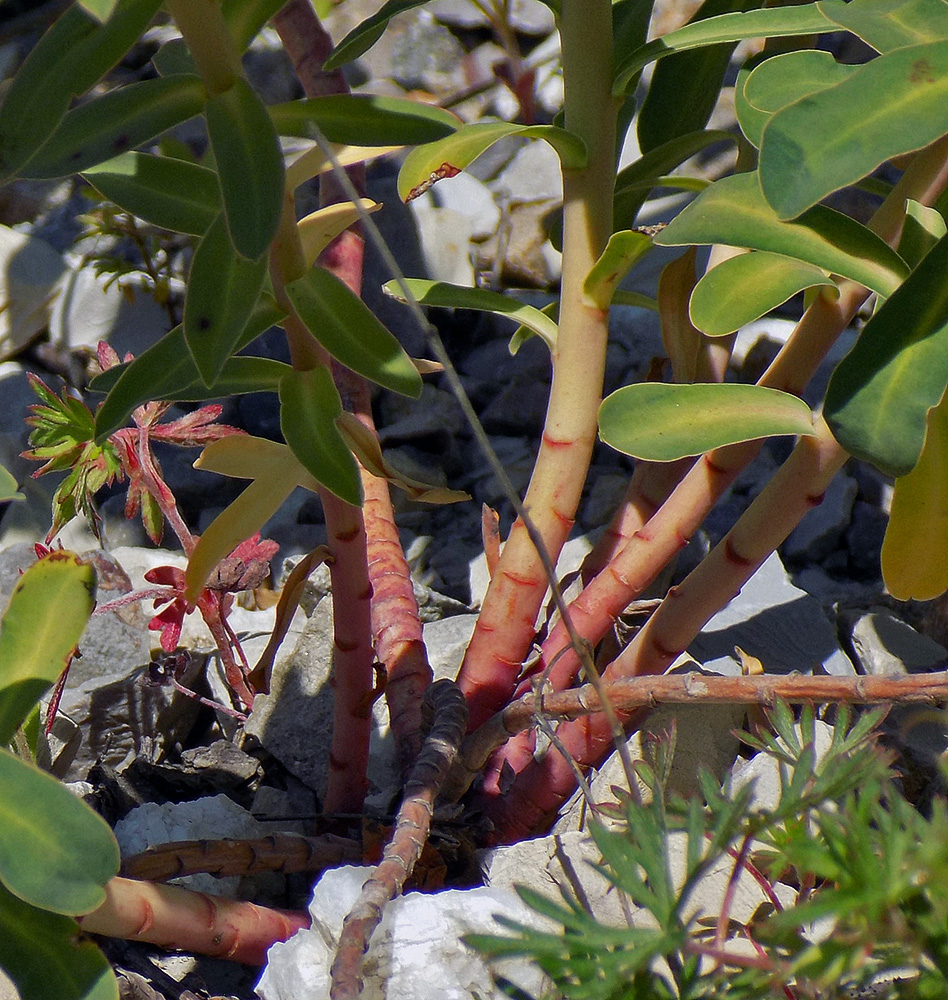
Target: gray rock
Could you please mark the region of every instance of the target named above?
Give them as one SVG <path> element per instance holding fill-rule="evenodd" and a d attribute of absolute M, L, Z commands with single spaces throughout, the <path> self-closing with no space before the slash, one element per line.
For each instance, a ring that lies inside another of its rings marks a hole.
<path fill-rule="evenodd" d="M 272 674 L 270 694 L 257 696 L 244 731 L 254 737 L 296 777 L 322 797 L 327 779 L 332 735 L 333 702 L 330 684 L 333 644 L 331 601 L 320 601 L 291 653 L 277 660 Z M 370 791 L 390 795 L 397 782 L 398 769 L 395 759 L 394 742 L 388 734 L 388 715 L 384 697 L 374 703 L 369 771 Z"/>
<path fill-rule="evenodd" d="M 562 175 L 559 157 L 549 144 L 541 141 L 532 141 L 522 148 L 514 157 L 508 165 L 490 184 L 492 190 L 511 202 L 523 202 L 558 201 L 562 199 Z"/>
<path fill-rule="evenodd" d="M 391 48 L 391 61 L 387 75 L 407 90 L 422 89 L 434 93 L 450 92 L 461 88 L 464 82 L 462 69 L 463 49 L 452 33 L 433 19 L 428 12 L 420 12 L 417 17 L 407 18 L 392 27 Z"/>
<path fill-rule="evenodd" d="M 0 463 L 20 482 L 39 468 L 41 464 L 21 457 L 20 453 L 28 447 L 28 438 L 32 429 L 25 422 L 28 415 L 28 407 L 39 403 L 39 399 L 29 386 L 26 369 L 16 362 L 1 362 L 0 367 L 0 397 L 4 401 L 0 411 Z"/>
<path fill-rule="evenodd" d="M 791 583 L 778 556 L 775 552 L 768 558 L 735 599 L 711 619 L 689 648 L 689 653 L 708 668 L 721 673 L 736 675 L 741 670 L 733 649 L 738 646 L 762 662 L 767 673 L 776 673 L 824 671 L 829 674 L 846 675 L 854 673 L 852 664 L 839 647 L 834 628 L 826 618 L 818 601 Z"/>
<path fill-rule="evenodd" d="M 434 679 L 455 679 L 477 620 L 477 614 L 462 614 L 423 625 L 423 635 L 433 673 Z"/>
<path fill-rule="evenodd" d="M 508 25 L 515 31 L 533 35 L 545 35 L 553 31 L 555 25 L 551 9 L 537 0 L 514 0 L 509 6 L 507 17 Z M 491 26 L 484 13 L 468 0 L 438 0 L 430 8 L 435 17 L 446 24 L 461 28 L 481 28 Z"/>
<path fill-rule="evenodd" d="M 849 630 L 852 647 L 861 672 L 870 675 L 895 675 L 924 672 L 936 669 L 944 669 L 948 658 L 948 650 L 928 637 L 917 632 L 913 628 L 886 609 L 877 608 L 863 613 L 857 612 L 843 613 L 840 617 L 841 623 Z"/>
<path fill-rule="evenodd" d="M 858 490 L 856 482 L 848 475 L 840 474 L 830 484 L 821 503 L 806 514 L 784 543 L 783 552 L 786 559 L 820 563 L 835 549 L 851 521 L 853 506 Z"/>
<path fill-rule="evenodd" d="M 185 739 L 193 727 L 201 705 L 171 688 L 149 683 L 147 670 L 139 669 L 127 674 L 97 677 L 72 688 L 67 684 L 59 709 L 82 730 L 83 740 L 76 757 L 67 774 L 69 780 L 83 780 L 96 762 L 116 768 L 145 749 L 163 748 Z M 180 679 L 188 687 L 195 682 L 203 666 L 203 660 L 196 656 L 188 673 Z"/>
<path fill-rule="evenodd" d="M 846 534 L 846 546 L 852 568 L 861 573 L 871 574 L 876 577 L 881 576 L 881 549 L 888 523 L 888 516 L 883 508 L 857 499 L 853 507 L 852 522 Z"/>

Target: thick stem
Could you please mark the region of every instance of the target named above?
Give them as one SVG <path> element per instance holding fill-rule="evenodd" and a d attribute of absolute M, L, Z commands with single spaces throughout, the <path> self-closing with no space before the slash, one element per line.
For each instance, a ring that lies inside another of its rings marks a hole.
<path fill-rule="evenodd" d="M 545 427 L 535 467 L 524 503 L 554 563 L 573 523 L 597 431 L 597 410 L 602 391 L 608 315 L 584 302 L 582 288 L 585 277 L 602 252 L 611 231 L 616 105 L 611 95 L 611 4 L 605 0 L 564 0 L 560 25 L 565 85 L 565 126 L 585 141 L 589 162 L 583 170 L 564 170 L 564 230 L 559 332 L 553 362 L 553 377 Z M 547 584 L 543 564 L 523 524 L 518 520 L 513 526 L 490 585 L 458 681 L 469 701 L 471 727 L 477 727 L 508 700 L 535 633 L 535 625 Z"/>
<path fill-rule="evenodd" d="M 592 643 L 599 643 L 617 615 L 649 585 L 698 528 L 717 500 L 758 452 L 762 443 L 753 441 L 715 450 L 695 464 L 657 512 L 629 538 L 624 547 L 573 603 L 570 612 L 575 630 Z M 817 297 L 758 384 L 801 394 L 831 347 L 870 293 L 852 281 L 841 281 L 838 298 Z M 948 139 L 942 139 L 917 155 L 869 225 L 892 244 L 898 240 L 906 197 L 930 205 L 948 184 Z M 543 644 L 537 672 L 552 664 L 548 676 L 554 691 L 568 687 L 579 669 L 579 659 L 562 624 L 557 625 Z M 522 770 L 532 759 L 532 737 L 526 733 L 511 741 L 493 760 L 483 786 L 484 797 L 491 800 L 498 794 L 497 779 L 502 769 Z M 626 514 L 629 525 L 637 512 L 647 512 L 649 503 L 640 494 L 636 509 Z M 713 580 L 708 597 L 723 606 L 729 596 L 716 589 Z M 640 478 L 647 483 L 651 474 L 644 470 Z"/>
<path fill-rule="evenodd" d="M 823 424 L 817 437 L 802 438 L 788 459 L 715 549 L 679 586 L 675 587 L 622 653 L 604 672 L 605 679 L 661 673 L 685 650 L 708 620 L 733 598 L 767 558 L 782 543 L 807 511 L 820 502 L 826 488 L 848 457 Z M 500 801 L 494 817 L 501 839 L 522 836 L 553 813 L 573 785 L 572 772 L 561 754 L 550 754 L 540 763 L 532 760 L 519 776 L 509 794 Z M 613 740 L 610 729 L 600 720 L 592 718 L 562 725 L 557 732 L 567 752 L 583 767 L 596 763 Z"/>
<path fill-rule="evenodd" d="M 310 925 L 309 914 L 272 909 L 251 903 L 217 897 L 175 886 L 160 885 L 116 877 L 106 885 L 106 901 L 96 910 L 78 919 L 83 932 L 151 943 L 167 950 L 183 950 L 258 966 L 265 964 L 268 949 L 275 943 L 285 941 L 299 930 Z"/>
<path fill-rule="evenodd" d="M 366 560 L 372 597 L 369 611 L 376 656 L 385 668 L 387 678 L 385 692 L 399 757 L 406 765 L 415 759 L 420 748 L 421 701 L 431 678 L 414 591 L 394 519 L 388 483 L 362 470 L 364 504 L 361 514 L 367 543 Z M 333 45 L 307 0 L 290 0 L 273 20 L 308 97 L 349 93 L 346 81 L 340 70 L 327 73 L 322 65 Z M 357 294 L 361 294 L 364 256 L 364 242 L 358 233 L 350 230 L 332 243 L 323 254 L 319 263 L 334 273 Z M 333 373 L 345 406 L 374 434 L 369 391 L 366 380 L 336 364 Z M 346 198 L 335 178 L 330 175 L 321 178 L 320 199 L 323 206 Z M 360 194 L 365 190 L 364 167 L 353 167 L 347 172 Z"/>

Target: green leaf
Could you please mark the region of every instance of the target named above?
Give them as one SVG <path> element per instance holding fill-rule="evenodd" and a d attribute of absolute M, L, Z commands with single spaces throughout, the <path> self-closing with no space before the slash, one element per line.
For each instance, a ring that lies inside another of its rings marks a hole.
<path fill-rule="evenodd" d="M 906 475 L 917 462 L 925 439 L 927 411 L 938 403 L 948 383 L 948 238 L 943 238 L 927 255 L 900 288 L 884 302 L 864 328 L 855 346 L 836 368 L 828 386 L 824 411 L 831 430 L 846 450 L 894 476 Z"/>
<path fill-rule="evenodd" d="M 239 78 L 230 89 L 207 100 L 205 111 L 209 135 L 219 175 L 226 219 L 233 243 L 239 253 L 252 261 L 264 255 L 275 235 L 283 206 L 284 182 L 283 158 L 278 139 L 265 106 L 250 85 Z"/>
<path fill-rule="evenodd" d="M 805 261 L 832 273 L 847 277 L 884 296 L 891 294 L 908 274 L 907 266 L 883 240 L 855 221 L 824 206 L 816 205 L 794 221 L 781 221 L 762 195 L 756 173 L 744 173 L 718 180 L 703 192 L 653 239 L 658 245 L 722 244 L 778 253 Z"/>
<path fill-rule="evenodd" d="M 585 279 L 583 285 L 583 297 L 585 304 L 604 310 L 608 309 L 618 285 L 637 261 L 643 257 L 652 247 L 652 240 L 643 233 L 626 230 L 611 234 L 606 248 Z"/>
<path fill-rule="evenodd" d="M 765 197 L 782 219 L 795 217 L 837 189 L 855 183 L 891 157 L 924 147 L 948 131 L 948 43 L 937 42 L 893 51 L 862 66 L 838 85 L 801 99 L 777 112 L 763 131 L 760 150 L 760 178 Z"/>
<path fill-rule="evenodd" d="M 281 428 L 285 441 L 301 464 L 316 480 L 341 499 L 353 505 L 361 505 L 363 496 L 361 478 L 356 461 L 336 426 L 335 420 L 342 412 L 341 402 L 328 368 L 321 367 L 304 372 L 294 371 L 285 376 L 280 386 Z"/>
<path fill-rule="evenodd" d="M 311 98 L 270 106 L 268 110 L 278 135 L 310 138 L 314 137 L 314 125 L 329 142 L 360 146 L 415 145 L 438 140 L 454 133 L 462 123 L 456 116 L 440 108 L 403 98 L 346 94 Z"/>
<path fill-rule="evenodd" d="M 745 135 L 752 144 L 759 148 L 763 131 L 775 112 L 797 100 L 836 85 L 849 77 L 858 67 L 837 63 L 830 53 L 807 49 L 776 55 L 763 60 L 735 86 L 736 98 L 740 87 L 740 99 L 736 100 L 739 120 Z"/>
<path fill-rule="evenodd" d="M 189 351 L 205 384 L 211 387 L 219 376 L 224 363 L 235 351 L 262 290 L 267 270 L 267 257 L 262 255 L 254 261 L 240 255 L 233 247 L 225 220 L 222 214 L 211 226 L 198 245 L 191 265 L 184 308 L 183 330 Z"/>
<path fill-rule="evenodd" d="M 311 334 L 332 356 L 357 373 L 393 391 L 416 398 L 421 394 L 422 384 L 420 375 L 410 358 L 398 342 L 359 297 L 329 271 L 317 266 L 286 286 L 286 292 L 296 311 Z"/>
<path fill-rule="evenodd" d="M 512 297 L 485 289 L 473 288 L 424 279 L 406 279 L 405 283 L 415 300 L 421 305 L 433 307 L 470 309 L 508 317 L 540 336 L 551 350 L 555 345 L 557 334 L 557 325 L 551 318 L 535 307 L 525 304 Z M 399 283 L 393 280 L 383 285 L 383 292 L 402 302 L 407 302 Z"/>
<path fill-rule="evenodd" d="M 152 58 L 152 64 L 161 76 L 168 77 L 179 75 L 199 75 L 199 70 L 187 45 L 183 38 L 173 38 L 162 44 Z"/>
<path fill-rule="evenodd" d="M 923 205 L 912 199 L 906 199 L 906 214 L 902 233 L 899 241 L 898 252 L 911 268 L 915 268 L 923 258 L 948 231 L 945 221 L 940 212 L 933 208 Z"/>
<path fill-rule="evenodd" d="M 52 553 L 32 566 L 21 576 L 14 589 L 0 629 L 0 745 L 7 744 L 35 703 L 63 671 L 81 636 L 94 604 L 94 573 L 91 567 L 80 562 L 74 553 L 62 550 Z"/>
<path fill-rule="evenodd" d="M 0 885 L 0 965 L 15 984 L 23 1000 L 119 1000 L 118 986 L 110 965 L 103 954 L 91 940 L 79 938 L 76 920 L 40 910 L 18 899 Z"/>
<path fill-rule="evenodd" d="M 775 435 L 812 435 L 814 431 L 809 406 L 798 397 L 772 389 L 745 384 L 685 384 L 641 383 L 619 389 L 604 400 L 599 409 L 600 438 L 616 450 L 644 460 L 665 462 L 698 455 L 722 446 Z"/>
<path fill-rule="evenodd" d="M 225 362 L 218 380 L 209 388 L 205 387 L 200 396 L 198 383 L 203 386 L 194 360 L 188 349 L 181 326 L 175 328 L 130 363 L 119 365 L 95 377 L 89 386 L 93 391 L 110 393 L 95 415 L 96 440 L 100 441 L 116 430 L 126 425 L 133 410 L 149 400 L 202 399 L 227 394 L 219 389 L 237 369 L 231 367 L 233 363 L 243 359 L 232 358 Z M 237 352 L 283 318 L 284 314 L 276 305 L 271 296 L 264 294 L 258 301 L 250 318 L 233 349 Z"/>
<path fill-rule="evenodd" d="M 217 177 L 213 171 L 177 158 L 137 152 L 128 152 L 84 171 L 83 176 L 104 196 L 127 211 L 153 225 L 175 232 L 202 236 L 221 211 L 221 197 Z"/>
<path fill-rule="evenodd" d="M 841 83 L 850 77 L 860 67 L 836 62 L 831 53 L 818 50 L 808 49 L 778 54 L 766 59 L 751 72 L 744 86 L 745 97 L 757 109 L 771 114 L 800 99 Z"/>
<path fill-rule="evenodd" d="M 613 95 L 625 94 L 629 81 L 648 64 L 669 54 L 721 43 L 733 43 L 749 38 L 764 37 L 773 38 L 825 33 L 838 30 L 838 26 L 821 12 L 819 3 L 812 3 L 799 6 L 771 8 L 743 13 L 731 13 L 688 24 L 637 49 L 618 64 L 613 85 Z"/>
<path fill-rule="evenodd" d="M 71 6 L 33 47 L 28 57 L 12 81 L 0 110 L 0 179 L 16 172 L 48 138 L 64 116 L 72 97 L 82 94 L 115 65 L 135 42 L 152 18 L 160 5 L 160 0 L 125 0 L 105 23 L 98 23 L 77 5 Z"/>
<path fill-rule="evenodd" d="M 77 0 L 77 3 L 88 13 L 101 22 L 107 20 L 112 14 L 119 0 Z"/>
<path fill-rule="evenodd" d="M 948 405 L 944 398 L 927 414 L 927 433 L 923 449 L 915 466 L 908 474 L 895 480 L 889 521 L 882 548 L 881 563 L 886 589 L 898 600 L 930 600 L 941 596 L 948 588 Z"/>
<path fill-rule="evenodd" d="M 544 139 L 554 148 L 560 157 L 564 169 L 582 168 L 586 162 L 585 146 L 581 139 L 569 132 L 552 125 L 523 126 L 505 122 L 484 122 L 463 126 L 444 139 L 415 148 L 407 156 L 400 170 L 398 180 L 398 192 L 403 201 L 409 201 L 428 190 L 437 180 L 454 176 L 500 139 L 513 135 Z"/>
<path fill-rule="evenodd" d="M 25 902 L 63 915 L 77 915 L 89 912 L 101 905 L 105 898 L 104 886 L 119 870 L 120 860 L 118 846 L 110 829 L 104 820 L 56 779 L 5 750 L 0 749 L 0 788 L 4 789 L 0 803 L 0 879 L 8 889 Z"/>
<path fill-rule="evenodd" d="M 198 77 L 178 76 L 146 80 L 126 86 L 89 101 L 66 114 L 56 131 L 20 171 L 21 176 L 32 179 L 55 178 L 79 172 L 150 140 L 162 132 L 200 113 L 203 103 L 203 85 Z"/>
<path fill-rule="evenodd" d="M 243 52 L 272 16 L 278 12 L 285 4 L 285 0 L 223 0 L 221 7 L 223 16 L 234 44 L 238 52 Z"/>
<path fill-rule="evenodd" d="M 695 326 L 707 335 L 719 336 L 731 333 L 766 314 L 799 292 L 814 286 L 836 287 L 834 283 L 819 267 L 777 254 L 758 251 L 727 259 L 708 271 L 695 286 L 690 303 L 690 317 Z"/>
<path fill-rule="evenodd" d="M 920 43 L 948 38 L 948 8 L 943 0 L 859 0 L 859 3 L 822 3 L 821 8 L 826 15 L 882 53 Z"/>
<path fill-rule="evenodd" d="M 656 66 L 638 117 L 637 132 L 640 150 L 647 152 L 682 135 L 704 129 L 717 102 L 735 43 L 724 43 L 675 54 L 660 61 Z M 712 17 L 745 9 L 749 6 L 760 6 L 761 0 L 705 0 L 689 23 L 694 24 Z"/>
<path fill-rule="evenodd" d="M 619 172 L 616 178 L 614 200 L 614 225 L 631 227 L 640 208 L 647 198 L 649 187 L 661 177 L 667 174 L 686 160 L 719 142 L 736 143 L 738 137 L 732 133 L 719 130 L 704 130 L 680 136 L 667 142 L 645 154 Z"/>
<path fill-rule="evenodd" d="M 21 500 L 25 499 L 25 495 L 18 491 L 18 483 L 14 476 L 4 467 L 0 464 L 0 502 L 4 502 L 12 500 Z"/>
<path fill-rule="evenodd" d="M 323 64 L 324 70 L 333 70 L 356 59 L 374 45 L 382 35 L 389 20 L 397 14 L 422 5 L 428 0 L 387 0 L 375 14 L 363 21 L 348 33 L 333 50 Z"/>

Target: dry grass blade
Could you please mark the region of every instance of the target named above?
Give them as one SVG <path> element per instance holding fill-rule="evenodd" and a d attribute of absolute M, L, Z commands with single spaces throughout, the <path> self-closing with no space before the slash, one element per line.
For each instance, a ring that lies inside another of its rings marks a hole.
<path fill-rule="evenodd" d="M 431 728 L 407 783 L 392 839 L 384 851 L 382 861 L 364 886 L 360 897 L 345 920 L 331 973 L 332 983 L 330 997 L 334 1000 L 356 1000 L 362 991 L 361 964 L 372 933 L 380 921 L 384 905 L 399 893 L 420 855 L 428 835 L 434 806 L 442 784 L 457 754 L 467 724 L 467 710 L 464 697 L 454 681 L 440 680 L 430 687 L 425 697 L 424 711 L 431 720 Z"/>

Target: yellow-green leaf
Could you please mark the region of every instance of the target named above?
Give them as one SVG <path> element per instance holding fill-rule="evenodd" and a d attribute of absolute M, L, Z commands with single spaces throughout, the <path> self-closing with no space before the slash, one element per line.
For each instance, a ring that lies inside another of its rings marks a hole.
<path fill-rule="evenodd" d="M 906 475 L 896 479 L 888 524 L 881 555 L 883 579 L 890 594 L 898 600 L 931 600 L 948 591 L 948 404 L 943 397 L 939 405 L 929 411 L 927 434 L 922 452 L 914 468 Z"/>

